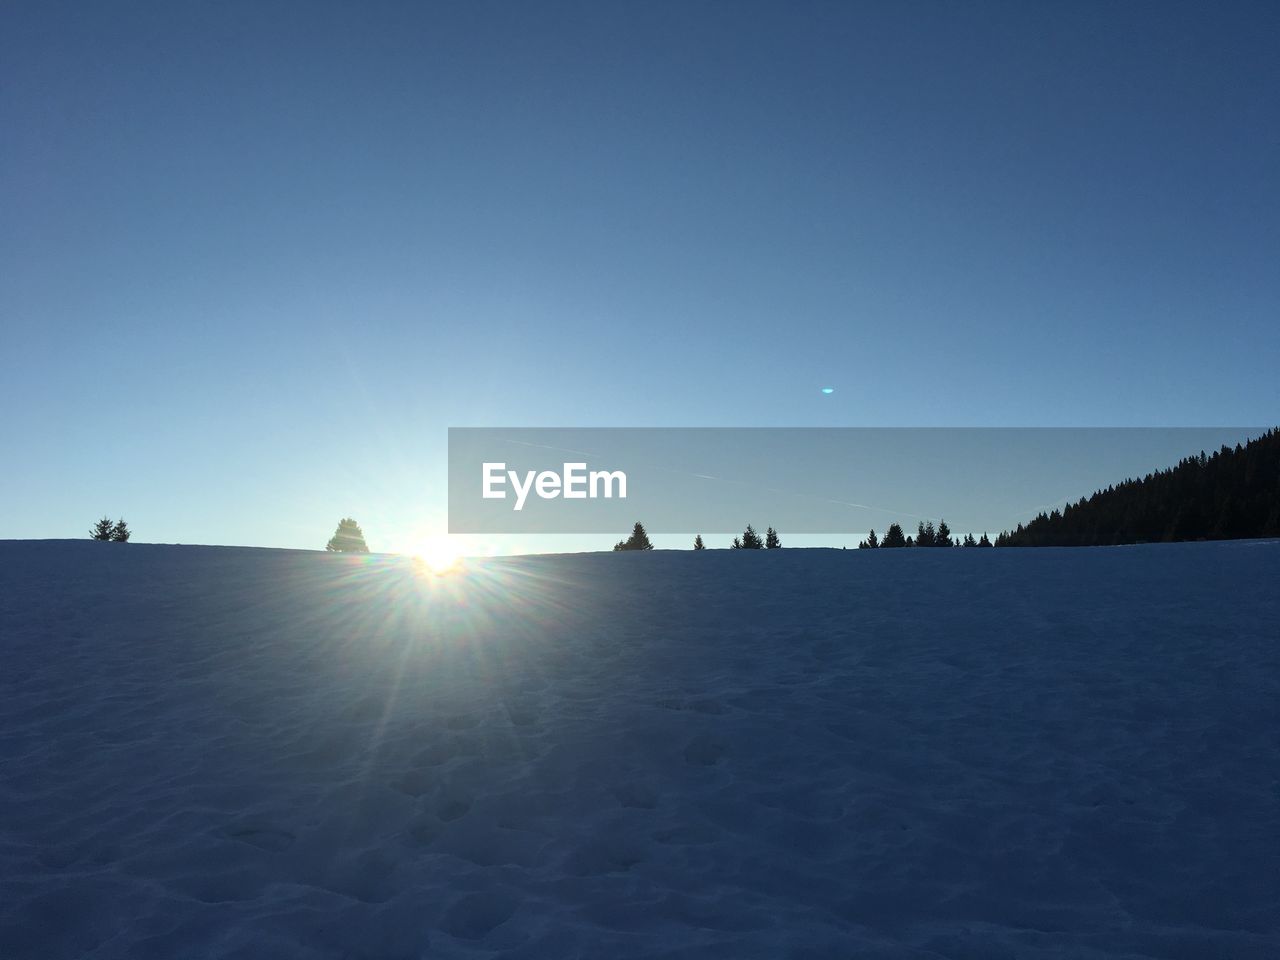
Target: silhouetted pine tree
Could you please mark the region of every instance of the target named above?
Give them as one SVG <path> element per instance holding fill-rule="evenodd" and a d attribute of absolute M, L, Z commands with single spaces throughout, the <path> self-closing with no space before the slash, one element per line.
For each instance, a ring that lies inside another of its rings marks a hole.
<path fill-rule="evenodd" d="M 764 546 L 764 542 L 754 530 L 753 526 L 749 524 L 740 539 L 735 538 L 734 543 L 734 549 L 762 549 Z"/>
<path fill-rule="evenodd" d="M 964 538 L 962 544 L 963 547 L 968 548 L 977 547 L 977 542 L 971 533 L 968 533 Z"/>
<path fill-rule="evenodd" d="M 1280 536 L 1280 430 L 1274 428 L 1242 446 L 1225 447 L 1206 457 L 1204 452 L 1184 458 L 1174 467 L 1156 471 L 1138 480 L 1130 479 L 1038 517 L 996 537 L 996 546 L 1066 546 L 1211 539 L 1233 539 Z"/>
<path fill-rule="evenodd" d="M 908 545 L 901 526 L 892 522 L 880 544 L 881 548 L 902 548 Z"/>
<path fill-rule="evenodd" d="M 913 545 L 920 547 L 931 547 L 936 545 L 936 533 L 931 521 L 922 521 L 918 524 L 918 528 Z"/>
<path fill-rule="evenodd" d="M 112 528 L 110 539 L 114 542 L 128 542 L 130 538 L 131 533 L 122 517 Z"/>
<path fill-rule="evenodd" d="M 614 546 L 613 551 L 653 550 L 653 547 L 641 522 L 636 522 L 631 535 L 627 540 L 621 541 Z"/>
<path fill-rule="evenodd" d="M 868 536 L 865 540 L 859 542 L 858 549 L 871 549 L 878 548 L 880 545 L 874 529 L 871 529 Z"/>
<path fill-rule="evenodd" d="M 940 519 L 933 546 L 944 547 L 951 547 L 954 545 L 951 537 L 951 532 L 944 519 Z"/>
<path fill-rule="evenodd" d="M 705 549 L 704 543 L 702 538 L 700 534 L 695 536 L 695 539 L 693 545 L 693 550 L 701 550 Z"/>
<path fill-rule="evenodd" d="M 988 537 L 988 536 L 985 530 L 978 542 L 977 547 L 991 547 L 992 544 Z"/>
<path fill-rule="evenodd" d="M 771 526 L 767 528 L 765 543 L 766 549 L 776 549 L 782 547 L 780 539 L 776 531 Z"/>
<path fill-rule="evenodd" d="M 365 542 L 361 528 L 353 518 L 344 518 L 340 522 L 334 536 L 330 540 L 326 546 L 326 550 L 332 552 L 345 552 L 370 553 L 369 549 Z"/>
<path fill-rule="evenodd" d="M 90 535 L 92 539 L 103 541 L 110 541 L 114 528 L 114 524 L 108 517 L 104 516 L 91 528 Z"/>

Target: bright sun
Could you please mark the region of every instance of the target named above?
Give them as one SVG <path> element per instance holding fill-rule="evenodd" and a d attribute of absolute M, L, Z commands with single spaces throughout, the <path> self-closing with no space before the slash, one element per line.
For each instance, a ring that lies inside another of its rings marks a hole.
<path fill-rule="evenodd" d="M 433 573 L 438 574 L 443 574 L 455 569 L 459 566 L 461 558 L 446 538 L 431 538 L 421 543 L 413 552 L 414 561 Z"/>

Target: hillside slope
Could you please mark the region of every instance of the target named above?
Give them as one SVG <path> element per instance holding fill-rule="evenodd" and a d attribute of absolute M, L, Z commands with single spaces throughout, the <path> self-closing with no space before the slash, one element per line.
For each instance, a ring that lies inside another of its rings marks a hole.
<path fill-rule="evenodd" d="M 438 579 L 399 559 L 266 550 L 52 542 L 0 543 L 0 958 L 330 957 L 335 958 L 821 958 L 1280 957 L 1280 647 L 1280 542 L 1237 542 L 1078 550 L 729 551 L 629 553 L 492 560 Z"/>
<path fill-rule="evenodd" d="M 998 536 L 995 546 L 1097 546 L 1140 543 L 1280 537 L 1280 429 L 1272 429 L 1242 445 L 1224 446 L 1211 454 L 1184 457 L 1176 466 L 1124 481 L 1036 518 Z"/>

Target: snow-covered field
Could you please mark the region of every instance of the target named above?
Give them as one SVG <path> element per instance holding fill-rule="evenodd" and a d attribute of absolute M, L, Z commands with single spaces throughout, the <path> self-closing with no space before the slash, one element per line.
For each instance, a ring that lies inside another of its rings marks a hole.
<path fill-rule="evenodd" d="M 1070 550 L 667 552 L 487 560 L 451 576 L 424 575 L 405 560 L 252 549 L 49 541 L 0 543 L 0 959 L 24 958 L 884 958 L 1280 958 L 1280 543 L 1249 542 Z"/>

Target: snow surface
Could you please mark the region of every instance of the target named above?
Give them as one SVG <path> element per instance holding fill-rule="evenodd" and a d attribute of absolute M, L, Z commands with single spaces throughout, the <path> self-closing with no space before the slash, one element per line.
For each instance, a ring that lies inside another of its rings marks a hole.
<path fill-rule="evenodd" d="M 250 549 L 43 541 L 0 544 L 0 958 L 678 958 L 1280 958 L 1280 543 L 1225 543 L 1066 550 L 664 552 L 493 559 L 444 578 L 421 573 L 404 559 Z"/>

